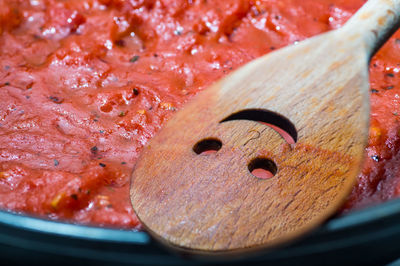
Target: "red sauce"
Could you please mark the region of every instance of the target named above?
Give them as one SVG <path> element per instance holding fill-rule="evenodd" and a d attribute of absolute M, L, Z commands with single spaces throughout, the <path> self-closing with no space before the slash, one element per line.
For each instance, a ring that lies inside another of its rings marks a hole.
<path fill-rule="evenodd" d="M 340 27 L 365 1 L 361 0 L 265 0 L 261 1 L 233 0 L 140 0 L 136 1 L 112 0 L 74 0 L 68 1 L 46 0 L 0 0 L 0 207 L 5 209 L 80 223 L 133 228 L 140 226 L 131 208 L 128 194 L 130 172 L 142 148 L 168 118 L 188 100 L 215 81 L 247 62 L 266 53 L 323 32 Z M 358 183 L 344 208 L 351 209 L 387 200 L 400 194 L 400 38 L 398 32 L 371 61 L 371 130 L 366 162 Z"/>

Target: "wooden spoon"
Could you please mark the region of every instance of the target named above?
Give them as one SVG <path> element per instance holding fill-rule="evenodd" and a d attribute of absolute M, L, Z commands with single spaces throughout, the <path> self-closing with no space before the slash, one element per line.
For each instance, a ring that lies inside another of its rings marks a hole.
<path fill-rule="evenodd" d="M 131 196 L 132 205 L 138 217 L 150 234 L 167 244 L 193 252 L 216 254 L 231 252 L 246 252 L 250 250 L 276 246 L 303 235 L 319 225 L 335 213 L 349 194 L 362 164 L 365 146 L 368 140 L 369 100 L 368 64 L 371 57 L 398 26 L 400 10 L 400 0 L 370 0 L 343 28 L 323 34 L 264 56 L 245 65 L 198 95 L 170 120 L 143 150 L 132 175 Z M 274 128 L 286 132 L 285 140 Z"/>

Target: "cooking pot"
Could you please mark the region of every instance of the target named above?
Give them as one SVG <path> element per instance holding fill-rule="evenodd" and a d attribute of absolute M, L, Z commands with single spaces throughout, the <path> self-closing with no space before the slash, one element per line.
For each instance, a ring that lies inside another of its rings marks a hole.
<path fill-rule="evenodd" d="M 78 225 L 46 220 L 36 217 L 0 211 L 0 256 L 2 262 L 13 263 L 67 264 L 126 265 L 152 265 L 156 264 L 171 265 L 234 264 L 243 265 L 243 263 L 262 264 L 297 265 L 301 264 L 314 265 L 335 265 L 339 263 L 355 265 L 372 265 L 388 263 L 400 257 L 400 198 L 378 205 L 344 215 L 334 217 L 309 235 L 287 246 L 264 252 L 243 257 L 218 258 L 200 257 L 174 253 L 163 247 L 154 240 L 145 232 Z"/>

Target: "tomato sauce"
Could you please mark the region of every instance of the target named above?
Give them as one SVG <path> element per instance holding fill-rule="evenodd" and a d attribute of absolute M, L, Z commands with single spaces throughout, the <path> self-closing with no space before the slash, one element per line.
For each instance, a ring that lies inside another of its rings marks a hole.
<path fill-rule="evenodd" d="M 130 172 L 142 148 L 170 117 L 198 92 L 245 63 L 267 53 L 323 32 L 341 27 L 362 5 L 365 0 L 249 0 L 69 0 L 0 0 L 0 208 L 78 223 L 129 228 L 141 228 L 131 207 L 129 198 Z M 366 150 L 367 158 L 358 182 L 345 207 L 345 211 L 383 201 L 400 195 L 400 33 L 396 33 L 374 58 L 371 64 L 371 123 L 369 144 Z"/>

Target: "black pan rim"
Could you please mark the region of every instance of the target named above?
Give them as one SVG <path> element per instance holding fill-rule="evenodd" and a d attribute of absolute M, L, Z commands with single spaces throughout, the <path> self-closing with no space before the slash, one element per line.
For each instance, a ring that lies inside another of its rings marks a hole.
<path fill-rule="evenodd" d="M 92 225 L 85 225 L 72 223 L 64 221 L 49 220 L 44 218 L 22 213 L 17 213 L 5 210 L 0 210 L 0 225 L 39 233 L 68 237 L 98 241 L 129 243 L 143 245 L 150 243 L 150 237 L 146 232 L 142 231 L 108 227 L 103 227 Z M 357 210 L 332 218 L 315 231 L 330 232 L 357 227 L 370 223 L 389 218 L 400 213 L 400 198 L 392 200 L 359 210 Z"/>

